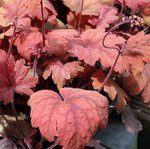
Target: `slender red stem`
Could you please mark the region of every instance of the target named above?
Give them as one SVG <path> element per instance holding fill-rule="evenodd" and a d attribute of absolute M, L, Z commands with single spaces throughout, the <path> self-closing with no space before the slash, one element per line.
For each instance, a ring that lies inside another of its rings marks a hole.
<path fill-rule="evenodd" d="M 77 25 L 77 13 L 76 11 L 75 16 L 74 21 L 75 19 L 74 23 L 74 27 L 72 28 L 76 29 Z"/>
<path fill-rule="evenodd" d="M 100 92 L 109 79 L 111 76 L 113 72 L 115 66 L 121 54 L 122 53 L 118 51 L 117 57 L 116 58 L 112 66 L 109 71 L 109 72 L 103 82 L 101 86 L 98 90 L 98 92 Z"/>
<path fill-rule="evenodd" d="M 43 42 L 42 48 L 45 47 L 45 24 L 44 15 L 43 4 L 43 0 L 41 0 L 41 4 L 40 2 L 41 6 L 41 10 L 42 22 L 42 35 L 43 41 L 42 44 Z M 34 57 L 33 68 L 33 74 L 31 75 L 35 76 L 36 74 L 36 70 L 38 61 L 38 57 L 36 56 Z"/>
<path fill-rule="evenodd" d="M 33 71 L 32 76 L 34 76 L 35 78 L 36 72 L 36 71 L 38 60 L 37 56 L 35 56 L 33 63 Z"/>
<path fill-rule="evenodd" d="M 77 26 L 77 30 L 80 32 L 81 31 L 80 27 L 82 19 L 82 14 L 83 8 L 84 0 L 82 0 L 81 3 L 81 8 L 80 6 L 81 9 L 80 10 L 78 22 Z"/>
<path fill-rule="evenodd" d="M 113 31 L 119 27 L 120 26 L 124 24 L 130 23 L 130 20 L 126 20 L 126 21 L 121 22 L 114 26 L 107 32 L 103 38 L 102 43 L 103 47 L 110 49 L 117 49 L 115 50 L 120 51 L 120 48 L 118 47 L 112 47 L 105 44 L 105 40 L 109 33 Z"/>
<path fill-rule="evenodd" d="M 124 0 L 122 0 L 121 4 L 122 2 L 120 14 L 122 14 L 125 6 L 125 4 Z"/>
<path fill-rule="evenodd" d="M 8 57 L 11 53 L 14 41 L 16 29 L 16 18 L 13 22 L 13 36 L 12 34 L 11 38 L 8 50 Z"/>
<path fill-rule="evenodd" d="M 100 92 L 111 76 L 115 67 L 115 65 L 116 65 L 119 58 L 122 52 L 122 50 L 123 46 L 121 49 L 118 47 L 113 47 L 105 45 L 105 40 L 109 33 L 116 29 L 117 28 L 121 25 L 128 23 L 130 23 L 130 22 L 129 18 L 128 20 L 121 22 L 116 25 L 109 30 L 105 35 L 102 41 L 102 45 L 106 48 L 110 49 L 114 49 L 118 51 L 118 53 L 115 60 L 108 73 L 101 86 L 98 90 Z"/>
<path fill-rule="evenodd" d="M 45 47 L 45 24 L 44 15 L 43 4 L 43 0 L 41 0 L 41 8 L 42 22 L 42 31 L 43 43 L 43 47 Z"/>

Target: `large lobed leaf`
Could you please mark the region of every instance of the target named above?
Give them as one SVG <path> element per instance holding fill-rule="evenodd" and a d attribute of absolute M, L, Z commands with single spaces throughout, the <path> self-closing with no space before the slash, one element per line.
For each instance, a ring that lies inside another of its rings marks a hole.
<path fill-rule="evenodd" d="M 128 65 L 132 65 L 133 66 L 140 71 L 142 71 L 144 67 L 144 62 L 150 62 L 150 35 L 148 34 L 144 35 L 146 34 L 142 31 L 140 32 L 137 33 L 137 34 L 130 37 L 127 42 L 127 46 L 123 54 L 123 58 L 124 62 L 129 63 Z"/>
<path fill-rule="evenodd" d="M 62 145 L 66 149 L 80 149 L 84 147 L 88 143 L 95 133 L 98 128 L 103 128 L 107 126 L 108 116 L 108 103 L 107 98 L 94 91 L 88 91 L 80 89 L 66 88 L 62 88 L 64 89 L 60 89 L 60 95 L 53 91 L 49 90 L 42 90 L 32 94 L 27 104 L 31 107 L 31 114 L 30 112 L 32 127 L 39 127 L 41 134 L 45 137 L 50 141 L 54 141 L 54 137 L 57 137 L 57 144 Z"/>
<path fill-rule="evenodd" d="M 22 31 L 17 37 L 14 44 L 17 46 L 18 52 L 21 56 L 27 60 L 30 60 L 32 56 L 40 57 L 40 53 L 41 54 L 43 50 L 42 43 L 42 33 L 37 30 L 37 28 L 29 28 L 29 29 Z"/>
<path fill-rule="evenodd" d="M 0 18 L 1 20 L 0 25 L 5 27 L 11 25 L 12 25 L 12 21 L 16 20 L 15 19 L 17 20 L 17 24 L 20 25 L 22 25 L 26 23 L 26 16 L 28 15 L 28 11 L 26 6 L 25 4 L 25 0 L 4 0 L 3 3 L 2 7 L 0 7 Z"/>
<path fill-rule="evenodd" d="M 55 84 L 57 84 L 57 88 L 59 89 L 63 87 L 65 84 L 67 80 L 71 80 L 72 79 L 78 75 L 78 72 L 82 72 L 84 71 L 84 67 L 81 66 L 79 61 L 67 62 L 69 63 L 63 64 L 61 61 L 57 60 L 50 60 L 52 61 L 47 61 L 46 63 L 46 67 L 43 74 L 44 79 L 47 79 L 51 74 L 52 76 L 52 78 Z"/>
<path fill-rule="evenodd" d="M 25 2 L 26 4 L 26 0 L 3 0 L 3 4 L 1 8 L 0 6 L 0 26 L 5 27 L 9 27 L 7 26 L 13 25 L 13 21 L 17 22 L 16 23 L 16 27 L 17 31 L 23 28 L 31 26 L 30 25 L 30 21 L 31 21 L 28 16 L 27 18 L 29 12 L 27 8 Z M 5 31 L 5 35 L 8 36 L 12 35 L 13 31 L 13 27 L 11 27 Z"/>
<path fill-rule="evenodd" d="M 66 45 L 65 47 L 66 42 L 65 38 L 71 38 L 77 36 L 78 36 L 78 32 L 74 29 L 56 29 L 54 30 L 49 30 L 51 31 L 47 32 L 46 36 L 47 42 L 47 48 L 48 46 L 47 51 L 48 53 L 53 54 L 56 56 L 64 56 L 67 52 Z"/>
<path fill-rule="evenodd" d="M 104 67 L 110 67 L 112 64 L 112 59 L 116 58 L 117 52 L 111 49 L 107 49 L 103 47 L 102 42 L 105 33 L 103 28 L 99 28 L 97 29 L 88 29 L 84 32 L 82 33 L 80 38 L 66 38 L 67 41 L 66 45 L 69 52 L 74 54 L 74 56 L 77 56 L 79 60 L 84 60 L 85 63 L 90 65 L 93 66 L 94 66 L 96 61 L 100 60 L 102 63 Z M 115 46 L 115 44 L 120 44 L 124 42 L 124 39 L 115 35 L 109 35 L 106 41 L 109 46 Z"/>
<path fill-rule="evenodd" d="M 27 74 L 29 70 L 29 68 L 25 66 L 24 65 L 24 60 L 22 59 L 18 60 L 15 62 L 14 58 L 12 55 L 8 56 L 5 51 L 1 50 L 0 51 L 0 58 L 1 56 L 0 63 L 0 101 L 3 101 L 5 105 L 6 104 L 14 101 L 14 92 L 21 94 L 31 95 L 34 92 L 30 89 L 36 86 L 35 85 L 37 81 L 37 79 L 33 77 L 28 77 Z"/>

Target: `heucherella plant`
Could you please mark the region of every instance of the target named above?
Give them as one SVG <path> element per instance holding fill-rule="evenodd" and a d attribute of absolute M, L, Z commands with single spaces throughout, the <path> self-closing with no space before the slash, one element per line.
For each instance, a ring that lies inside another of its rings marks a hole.
<path fill-rule="evenodd" d="M 109 108 L 112 101 L 115 101 L 114 109 L 120 114 L 122 114 L 122 120 L 129 132 L 136 133 L 142 129 L 141 123 L 136 118 L 130 106 L 131 97 L 137 95 L 150 107 L 150 96 L 149 92 L 150 86 L 150 37 L 149 33 L 150 29 L 149 25 L 150 23 L 150 4 L 149 0 L 139 0 L 135 1 L 129 0 L 0 0 L 0 78 L 1 124 L 4 128 L 3 134 L 0 144 L 3 148 L 15 148 L 20 147 L 28 149 L 33 148 L 53 148 L 58 145 L 66 149 L 82 149 L 87 147 L 96 133 L 98 129 L 107 128 L 109 117 Z M 104 148 L 96 141 L 93 144 L 94 147 Z M 16 128 L 12 124 L 10 117 L 12 112 Z M 25 122 L 25 128 L 19 121 Z M 24 116 L 19 115 L 23 112 Z"/>

